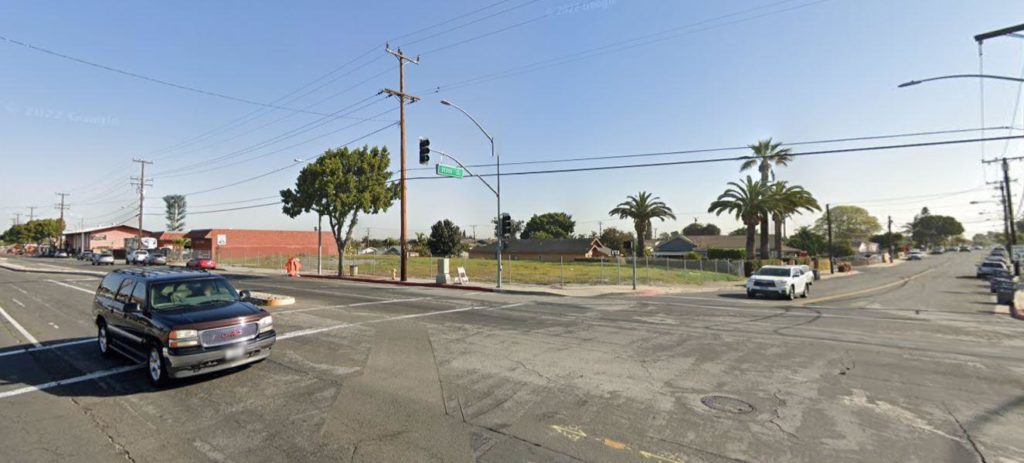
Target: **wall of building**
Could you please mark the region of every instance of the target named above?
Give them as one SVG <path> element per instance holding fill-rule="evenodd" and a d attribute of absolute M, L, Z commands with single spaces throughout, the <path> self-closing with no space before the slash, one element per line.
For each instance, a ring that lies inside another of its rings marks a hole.
<path fill-rule="evenodd" d="M 92 250 L 99 249 L 107 249 L 113 251 L 117 251 L 124 250 L 124 239 L 137 236 L 137 229 L 129 227 L 119 227 L 117 228 L 95 230 L 84 234 L 86 249 Z M 80 253 L 82 249 L 82 234 L 78 233 L 70 233 L 65 236 L 66 247 Z M 147 232 L 143 236 L 149 236 Z"/>
<path fill-rule="evenodd" d="M 192 249 L 195 254 L 212 256 L 217 261 L 227 263 L 234 260 L 244 260 L 258 257 L 302 255 L 315 255 L 317 251 L 317 232 L 312 231 L 252 230 L 212 229 L 205 239 L 192 238 Z M 337 256 L 337 247 L 330 232 L 322 232 L 323 256 Z"/>

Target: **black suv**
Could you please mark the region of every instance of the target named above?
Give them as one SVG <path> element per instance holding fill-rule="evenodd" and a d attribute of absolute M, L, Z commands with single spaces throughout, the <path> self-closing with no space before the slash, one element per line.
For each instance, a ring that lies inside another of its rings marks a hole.
<path fill-rule="evenodd" d="M 115 351 L 136 360 L 140 355 L 147 359 L 148 375 L 153 384 L 160 385 L 171 379 L 226 369 L 263 360 L 269 357 L 276 338 L 271 315 L 247 301 L 248 293 L 243 291 L 239 294 L 224 277 L 203 271 L 172 268 L 148 269 L 119 269 L 106 275 L 97 290 L 93 306 L 99 349 L 106 357 Z"/>

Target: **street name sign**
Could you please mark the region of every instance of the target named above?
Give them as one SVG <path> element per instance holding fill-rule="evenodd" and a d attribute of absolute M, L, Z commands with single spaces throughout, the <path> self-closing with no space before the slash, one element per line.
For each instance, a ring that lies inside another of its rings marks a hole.
<path fill-rule="evenodd" d="M 438 163 L 436 166 L 436 175 L 457 178 L 464 178 L 464 169 L 460 167 L 451 166 Z"/>

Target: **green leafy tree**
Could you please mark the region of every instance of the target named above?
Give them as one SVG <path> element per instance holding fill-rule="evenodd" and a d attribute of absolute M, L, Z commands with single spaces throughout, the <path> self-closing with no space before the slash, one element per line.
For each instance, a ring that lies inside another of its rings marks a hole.
<path fill-rule="evenodd" d="M 538 215 L 534 214 L 526 224 L 520 236 L 523 239 L 563 239 L 572 238 L 575 226 L 572 216 L 563 212 L 550 212 Z"/>
<path fill-rule="evenodd" d="M 782 257 L 782 228 L 785 220 L 795 214 L 800 214 L 804 211 L 820 211 L 821 209 L 816 199 L 806 190 L 802 186 L 789 185 L 785 180 L 769 184 L 768 203 L 774 227 L 774 245 L 776 256 Z"/>
<path fill-rule="evenodd" d="M 709 207 L 708 212 L 720 215 L 727 211 L 746 226 L 746 256 L 753 256 L 756 227 L 760 224 L 763 217 L 767 217 L 768 213 L 767 205 L 768 187 L 764 182 L 753 180 L 751 176 L 747 176 L 744 182 L 729 182 L 729 186 Z"/>
<path fill-rule="evenodd" d="M 716 236 L 721 235 L 721 229 L 715 225 L 710 223 L 706 224 L 695 223 L 685 226 L 681 233 L 686 236 Z"/>
<path fill-rule="evenodd" d="M 462 250 L 462 233 L 461 229 L 448 219 L 444 219 L 435 223 L 431 228 L 430 236 L 427 243 L 432 255 L 437 256 L 448 257 L 459 254 Z"/>
<path fill-rule="evenodd" d="M 609 216 L 633 220 L 637 239 L 637 245 L 638 255 L 646 252 L 644 238 L 650 228 L 653 218 L 664 222 L 666 218 L 677 219 L 671 209 L 659 198 L 645 191 L 641 191 L 636 195 L 627 196 L 627 200 L 619 204 L 609 212 Z"/>
<path fill-rule="evenodd" d="M 938 215 L 928 215 L 924 216 L 919 216 L 911 225 L 913 232 L 911 237 L 914 242 L 929 246 L 942 244 L 951 238 L 961 235 L 964 231 L 962 224 L 953 217 Z"/>
<path fill-rule="evenodd" d="M 185 196 L 181 195 L 167 195 L 162 198 L 165 204 L 165 209 L 166 227 L 168 231 L 183 231 L 185 228 L 185 221 L 187 205 Z"/>
<path fill-rule="evenodd" d="M 800 228 L 786 240 L 786 244 L 792 247 L 805 251 L 810 255 L 823 255 L 827 250 L 827 241 L 826 237 L 813 231 L 810 227 L 805 226 Z"/>
<path fill-rule="evenodd" d="M 432 251 L 429 242 L 429 237 L 424 233 L 418 231 L 415 235 L 415 239 L 409 243 L 409 250 L 416 253 L 422 257 L 428 257 L 432 255 Z"/>
<path fill-rule="evenodd" d="M 365 147 L 353 149 L 345 147 L 327 150 L 315 161 L 306 165 L 299 174 L 294 189 L 281 190 L 282 210 L 288 216 L 294 218 L 303 213 L 313 212 L 327 218 L 339 252 L 338 276 L 343 275 L 344 257 L 360 213 L 373 214 L 386 211 L 399 196 L 399 183 L 390 183 L 389 154 L 386 147 Z"/>
<path fill-rule="evenodd" d="M 787 166 L 793 159 L 789 148 L 781 148 L 782 142 L 773 143 L 771 138 L 764 140 L 759 140 L 756 144 L 748 145 L 753 154 L 741 165 L 741 172 L 757 167 L 760 174 L 760 179 L 762 183 L 766 184 L 775 178 L 773 166 Z M 765 214 L 761 219 L 760 226 L 760 258 L 767 258 L 769 247 L 769 215 Z"/>
<path fill-rule="evenodd" d="M 64 222 L 59 219 L 40 219 L 30 221 L 23 225 L 23 236 L 26 241 L 39 244 L 47 243 L 52 244 L 58 241 L 62 234 L 65 228 Z"/>
<path fill-rule="evenodd" d="M 614 227 L 608 227 L 603 229 L 598 238 L 601 243 L 610 249 L 625 252 L 624 243 L 627 241 L 632 241 L 634 237 L 633 233 L 620 230 Z"/>
<path fill-rule="evenodd" d="M 882 229 L 878 220 L 865 209 L 857 206 L 847 205 L 831 207 L 832 234 L 833 242 L 843 242 L 848 243 L 854 240 L 865 240 Z M 814 227 L 815 232 L 827 236 L 827 217 L 824 215 L 816 220 Z"/>
<path fill-rule="evenodd" d="M 886 233 L 877 234 L 872 236 L 868 241 L 878 243 L 881 249 L 885 249 L 887 251 L 894 248 L 904 242 L 904 235 L 900 233 L 890 233 L 886 232 Z"/>
<path fill-rule="evenodd" d="M 747 232 L 748 228 L 744 226 L 730 231 L 727 236 L 745 236 Z"/>

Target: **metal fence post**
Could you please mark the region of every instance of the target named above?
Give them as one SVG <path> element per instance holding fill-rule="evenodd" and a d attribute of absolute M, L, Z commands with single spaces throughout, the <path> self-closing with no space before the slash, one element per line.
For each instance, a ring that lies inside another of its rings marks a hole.
<path fill-rule="evenodd" d="M 564 288 L 564 260 L 562 256 L 560 256 L 560 286 Z"/>
<path fill-rule="evenodd" d="M 604 272 L 604 261 L 602 256 L 600 259 L 600 279 L 601 283 L 605 283 Z"/>
<path fill-rule="evenodd" d="M 621 285 L 621 259 L 617 257 L 616 260 L 616 285 Z"/>
<path fill-rule="evenodd" d="M 650 269 L 649 256 L 645 255 L 645 266 L 648 278 L 648 285 L 651 285 L 651 278 Z"/>

